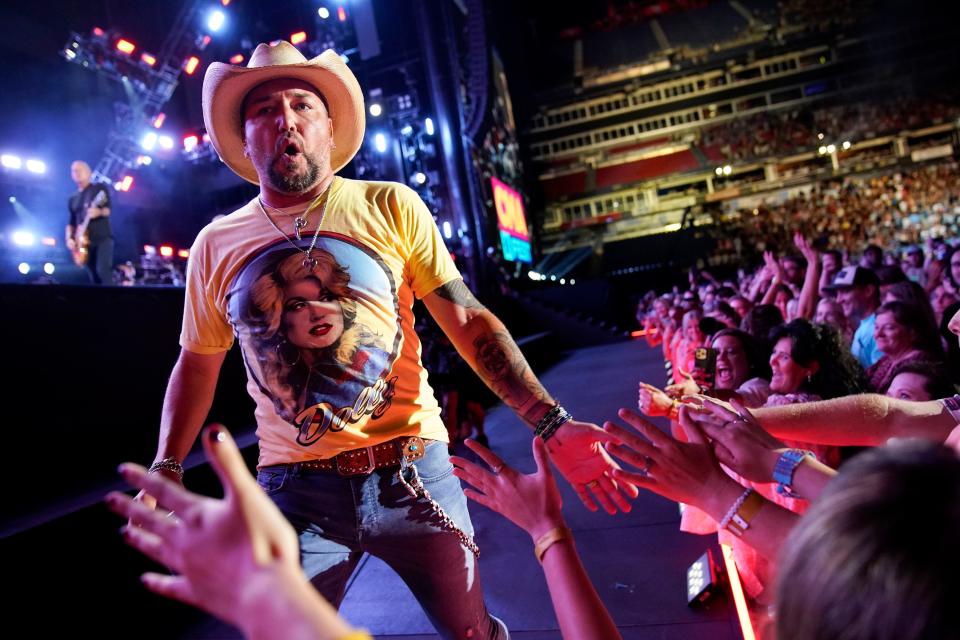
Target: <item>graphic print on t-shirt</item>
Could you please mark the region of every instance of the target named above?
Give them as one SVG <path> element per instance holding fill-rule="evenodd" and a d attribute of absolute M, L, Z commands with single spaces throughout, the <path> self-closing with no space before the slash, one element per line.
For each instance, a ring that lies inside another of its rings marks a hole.
<path fill-rule="evenodd" d="M 343 235 L 322 233 L 310 255 L 315 262 L 312 267 L 305 254 L 282 241 L 265 249 L 240 270 L 229 295 L 229 317 L 241 344 L 242 355 L 253 380 L 272 401 L 278 416 L 298 429 L 296 442 L 304 447 L 314 444 L 327 433 L 342 430 L 345 426 L 380 417 L 389 409 L 396 380 L 388 376 L 399 351 L 401 334 L 396 286 L 391 271 L 372 250 Z M 307 251 L 313 237 L 296 243 Z"/>

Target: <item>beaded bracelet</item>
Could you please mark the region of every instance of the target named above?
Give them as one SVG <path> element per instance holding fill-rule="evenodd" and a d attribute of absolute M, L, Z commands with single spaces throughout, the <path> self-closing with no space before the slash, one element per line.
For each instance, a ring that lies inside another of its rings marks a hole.
<path fill-rule="evenodd" d="M 539 437 L 545 441 L 552 437 L 558 428 L 573 418 L 563 407 L 558 404 L 553 407 L 539 422 L 535 430 L 535 436 Z"/>

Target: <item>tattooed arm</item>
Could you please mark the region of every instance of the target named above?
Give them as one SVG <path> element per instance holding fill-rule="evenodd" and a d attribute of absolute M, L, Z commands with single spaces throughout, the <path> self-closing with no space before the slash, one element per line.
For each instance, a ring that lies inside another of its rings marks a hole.
<path fill-rule="evenodd" d="M 426 307 L 461 355 L 498 397 L 532 428 L 556 403 L 537 379 L 517 345 L 502 322 L 476 299 L 460 278 L 439 287 L 423 299 Z M 611 438 L 594 424 L 570 421 L 559 429 L 547 442 L 552 459 L 589 509 L 596 510 L 598 502 L 609 514 L 618 510 L 629 511 L 630 506 L 625 497 L 637 497 L 635 486 L 614 481 L 612 472 L 617 466 L 600 445 Z"/>

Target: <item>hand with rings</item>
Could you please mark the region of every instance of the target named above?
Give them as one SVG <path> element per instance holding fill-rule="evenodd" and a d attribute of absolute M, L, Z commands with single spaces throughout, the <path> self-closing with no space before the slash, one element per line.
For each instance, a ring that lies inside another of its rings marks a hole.
<path fill-rule="evenodd" d="M 711 440 L 714 452 L 720 462 L 744 478 L 759 483 L 771 483 L 773 470 L 780 455 L 779 450 L 786 446 L 763 429 L 745 406 L 738 399 L 732 399 L 730 403 L 736 414 L 732 414 L 721 407 L 714 409 L 717 413 L 730 419 L 717 426 L 716 420 L 705 420 L 698 423 L 702 430 Z"/>
<path fill-rule="evenodd" d="M 476 454 L 484 464 L 477 463 L 458 456 L 451 456 L 451 461 L 454 466 L 454 475 L 470 486 L 463 491 L 468 498 L 502 515 L 531 535 L 534 541 L 553 528 L 565 526 L 562 514 L 562 499 L 550 467 L 545 444 L 539 437 L 533 437 L 533 453 L 537 466 L 536 472 L 525 475 L 508 466 L 491 450 L 471 439 L 465 441 L 466 446 Z"/>
<path fill-rule="evenodd" d="M 680 412 L 680 422 L 690 441 L 685 443 L 675 439 L 632 411 L 622 408 L 618 415 L 640 434 L 633 433 L 611 422 L 605 423 L 604 429 L 623 443 L 619 445 L 607 444 L 607 451 L 640 471 L 617 470 L 613 473 L 615 478 L 630 482 L 672 500 L 702 507 L 715 496 L 715 490 L 734 482 L 721 469 L 707 439 L 689 419 L 690 407 L 683 407 Z"/>

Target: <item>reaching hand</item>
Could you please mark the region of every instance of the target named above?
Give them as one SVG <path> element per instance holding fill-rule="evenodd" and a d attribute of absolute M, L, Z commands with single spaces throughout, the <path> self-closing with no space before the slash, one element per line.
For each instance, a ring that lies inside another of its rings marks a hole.
<path fill-rule="evenodd" d="M 466 440 L 465 445 L 477 454 L 489 468 L 457 456 L 452 456 L 451 461 L 455 467 L 453 474 L 473 487 L 463 490 L 466 496 L 502 515 L 528 533 L 535 541 L 551 529 L 564 526 L 562 514 L 562 500 L 551 470 L 545 443 L 536 436 L 533 440 L 533 453 L 537 466 L 536 473 L 524 475 L 507 465 L 492 451 L 473 440 Z"/>
<path fill-rule="evenodd" d="M 765 266 L 770 276 L 778 281 L 782 282 L 784 278 L 783 277 L 782 267 L 772 251 L 764 251 L 763 258 L 764 256 Z"/>
<path fill-rule="evenodd" d="M 145 574 L 142 581 L 151 591 L 204 609 L 235 625 L 244 627 L 243 612 L 256 604 L 252 599 L 267 597 L 281 579 L 303 579 L 299 564 L 299 546 L 295 532 L 274 504 L 257 486 L 232 439 L 223 427 L 211 426 L 204 434 L 203 443 L 206 454 L 224 487 L 225 497 L 219 500 L 196 495 L 159 474 L 149 474 L 142 466 L 126 463 L 119 470 L 126 481 L 153 496 L 173 513 L 159 512 L 119 492 L 111 492 L 105 500 L 113 511 L 129 518 L 132 525 L 123 529 L 125 541 L 152 559 L 168 567 L 179 575 Z"/>
<path fill-rule="evenodd" d="M 819 253 L 808 242 L 801 232 L 796 232 L 793 239 L 794 243 L 797 248 L 807 261 L 808 267 L 816 263 L 819 258 Z"/>
<path fill-rule="evenodd" d="M 730 402 L 737 413 L 732 420 L 726 422 L 719 426 L 713 421 L 704 421 L 699 424 L 702 430 L 712 441 L 714 453 L 719 461 L 744 478 L 759 483 L 770 483 L 779 454 L 777 450 L 783 448 L 784 444 L 766 432 L 741 402 L 735 399 Z"/>
<path fill-rule="evenodd" d="M 617 482 L 612 473 L 620 468 L 602 447 L 602 443 L 615 441 L 615 437 L 603 431 L 596 425 L 571 420 L 560 427 L 546 443 L 551 459 L 561 473 L 574 488 L 584 505 L 591 511 L 596 511 L 598 502 L 611 516 L 618 511 L 629 512 L 632 508 L 626 498 L 635 498 L 638 494 L 638 489 L 629 482 Z"/>
<path fill-rule="evenodd" d="M 644 414 L 652 417 L 669 415 L 671 409 L 674 401 L 663 391 L 653 386 L 643 382 L 639 382 L 639 396 L 638 407 Z"/>
<path fill-rule="evenodd" d="M 684 442 L 676 440 L 630 410 L 621 409 L 618 415 L 643 436 L 639 436 L 611 422 L 605 423 L 604 429 L 623 444 L 606 444 L 607 451 L 642 471 L 638 472 L 618 470 L 613 473 L 616 478 L 650 490 L 669 499 L 701 507 L 710 512 L 705 506 L 715 495 L 718 489 L 733 482 L 721 469 L 713 452 L 705 437 L 687 417 L 691 409 L 685 407 L 680 410 L 681 423 L 690 441 Z"/>

